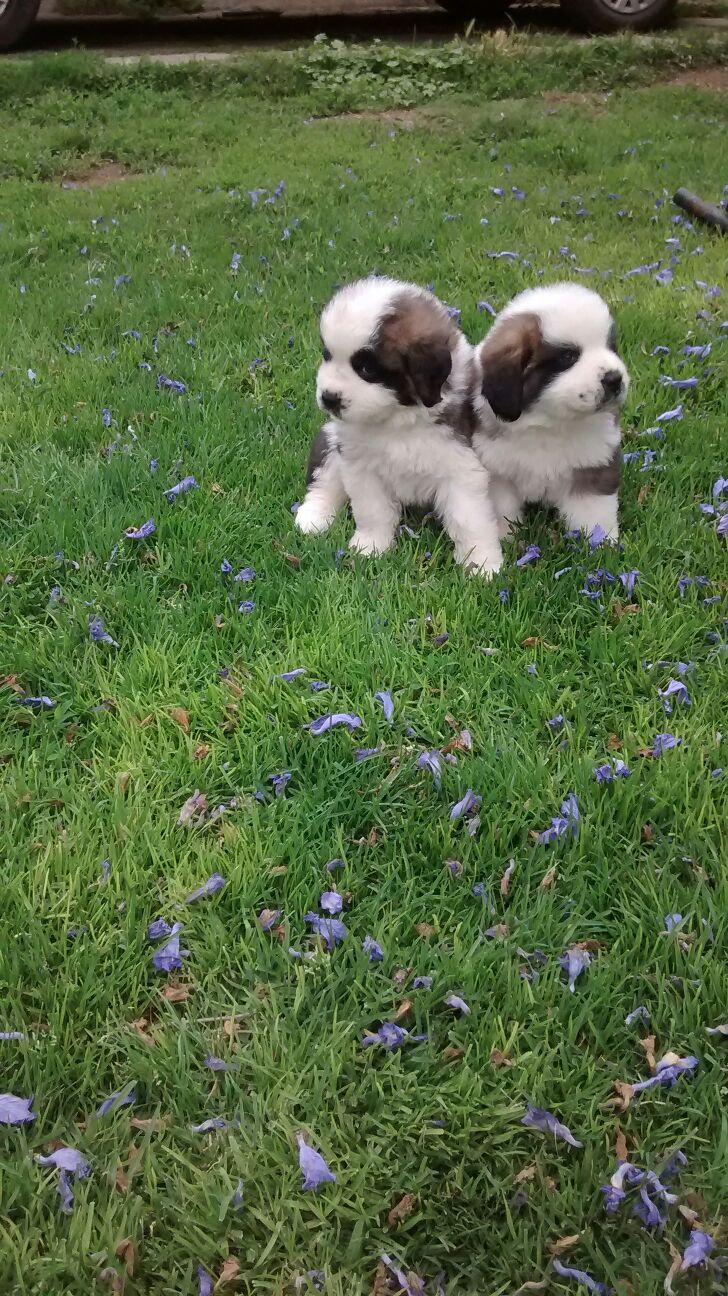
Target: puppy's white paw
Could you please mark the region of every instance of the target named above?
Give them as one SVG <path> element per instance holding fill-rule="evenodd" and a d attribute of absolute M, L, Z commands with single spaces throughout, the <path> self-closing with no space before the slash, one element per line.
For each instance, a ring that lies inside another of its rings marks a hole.
<path fill-rule="evenodd" d="M 305 500 L 295 514 L 295 526 L 305 534 L 314 535 L 323 534 L 330 528 L 335 518 L 335 512 L 323 508 L 315 500 L 309 501 Z"/>
<path fill-rule="evenodd" d="M 489 578 L 493 577 L 502 567 L 502 555 L 501 550 L 486 546 L 476 546 L 467 552 L 456 550 L 456 561 L 467 570 L 469 574 Z"/>
<path fill-rule="evenodd" d="M 366 533 L 356 529 L 349 543 L 349 548 L 367 556 L 372 556 L 384 553 L 391 547 L 393 538 L 387 534 Z"/>

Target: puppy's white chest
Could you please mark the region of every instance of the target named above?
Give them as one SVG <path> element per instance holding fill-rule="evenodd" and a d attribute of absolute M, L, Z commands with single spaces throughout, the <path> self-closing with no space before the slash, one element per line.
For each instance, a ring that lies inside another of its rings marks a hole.
<path fill-rule="evenodd" d="M 453 438 L 440 428 L 417 426 L 400 433 L 392 434 L 365 431 L 352 435 L 342 447 L 345 458 L 351 465 L 376 474 L 387 492 L 405 504 L 420 504 L 429 502 L 447 469 L 447 456 L 448 444 Z"/>
<path fill-rule="evenodd" d="M 477 437 L 477 450 L 480 459 L 492 472 L 513 482 L 524 500 L 554 500 L 564 483 L 569 481 L 574 470 L 607 463 L 619 441 L 619 428 L 613 417 L 598 415 L 560 426 L 525 421 L 523 426 L 507 429 L 499 436 L 491 437 L 481 434 Z"/>

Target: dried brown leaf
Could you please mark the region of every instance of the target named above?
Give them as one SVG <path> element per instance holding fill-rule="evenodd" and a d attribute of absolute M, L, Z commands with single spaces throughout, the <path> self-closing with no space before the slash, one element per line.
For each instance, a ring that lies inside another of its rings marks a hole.
<path fill-rule="evenodd" d="M 549 1285 L 548 1279 L 544 1279 L 539 1281 L 529 1281 L 524 1283 L 514 1294 L 514 1296 L 526 1296 L 526 1293 L 533 1292 L 542 1292 L 546 1291 Z"/>
<path fill-rule="evenodd" d="M 692 1229 L 698 1222 L 700 1217 L 698 1212 L 690 1207 L 680 1203 L 678 1207 L 679 1212 Z"/>
<path fill-rule="evenodd" d="M 400 1200 L 392 1206 L 387 1215 L 387 1222 L 389 1227 L 395 1228 L 410 1216 L 417 1207 L 417 1199 L 414 1193 L 409 1192 L 404 1194 Z"/>
<path fill-rule="evenodd" d="M 163 1117 L 145 1118 L 137 1117 L 130 1117 L 130 1125 L 134 1128 L 145 1133 L 158 1132 L 165 1128 L 168 1123 L 169 1117 Z"/>
<path fill-rule="evenodd" d="M 389 1274 L 387 1268 L 380 1259 L 374 1278 L 371 1292 L 371 1296 L 392 1296 L 395 1290 L 393 1283 L 390 1283 Z"/>
<path fill-rule="evenodd" d="M 543 877 L 539 885 L 539 889 L 549 889 L 553 884 L 557 875 L 557 870 L 556 866 L 551 866 Z"/>
<path fill-rule="evenodd" d="M 297 570 L 301 568 L 301 559 L 297 554 L 285 552 L 283 555 L 284 560 L 292 567 Z"/>
<path fill-rule="evenodd" d="M 241 1271 L 241 1267 L 237 1259 L 232 1256 L 228 1256 L 223 1263 L 214 1290 L 217 1291 L 220 1287 L 233 1282 L 239 1277 Z"/>
<path fill-rule="evenodd" d="M 536 1164 L 531 1164 L 522 1168 L 514 1177 L 514 1183 L 519 1184 L 534 1181 L 537 1173 L 537 1168 Z"/>
<path fill-rule="evenodd" d="M 637 500 L 638 505 L 642 505 L 648 497 L 651 489 L 650 484 L 645 484 L 639 489 Z"/>
<path fill-rule="evenodd" d="M 499 923 L 488 929 L 488 933 L 491 937 L 502 940 L 508 937 L 510 930 L 507 924 Z"/>
<path fill-rule="evenodd" d="M 185 733 L 189 733 L 190 726 L 189 715 L 187 711 L 182 707 L 173 707 L 169 709 L 169 716 L 182 728 Z"/>
<path fill-rule="evenodd" d="M 393 975 L 392 979 L 395 985 L 398 989 L 402 989 L 414 970 L 411 966 L 409 967 L 396 969 Z"/>
<path fill-rule="evenodd" d="M 615 1131 L 616 1135 L 615 1140 L 615 1151 L 616 1157 L 619 1162 L 626 1162 L 629 1158 L 629 1151 L 626 1137 L 617 1121 Z"/>
<path fill-rule="evenodd" d="M 107 1266 L 99 1273 L 99 1281 L 105 1284 L 111 1292 L 116 1294 L 123 1293 L 124 1289 L 124 1277 L 120 1274 L 111 1266 Z"/>
<path fill-rule="evenodd" d="M 156 1047 L 156 1039 L 146 1031 L 149 1024 L 148 1018 L 142 1017 L 129 1023 L 130 1026 L 141 1040 L 150 1047 Z"/>
<path fill-rule="evenodd" d="M 115 785 L 118 792 L 123 793 L 127 790 L 131 776 L 131 771 L 124 771 L 117 774 L 115 781 Z"/>
<path fill-rule="evenodd" d="M 644 1051 L 651 1074 L 654 1076 L 656 1069 L 655 1044 L 656 1040 L 654 1035 L 650 1035 L 639 1040 L 640 1045 Z"/>
<path fill-rule="evenodd" d="M 668 1238 L 667 1243 L 670 1252 L 671 1260 L 671 1266 L 664 1280 L 663 1289 L 667 1296 L 675 1296 L 675 1290 L 672 1285 L 672 1280 L 677 1276 L 680 1271 L 682 1263 L 682 1257 L 680 1252 Z"/>
<path fill-rule="evenodd" d="M 627 1082 L 618 1081 L 614 1081 L 612 1086 L 616 1096 L 610 1100 L 610 1105 L 616 1110 L 620 1112 L 625 1112 L 629 1109 L 634 1095 L 633 1086 Z"/>
<path fill-rule="evenodd" d="M 553 1256 L 560 1256 L 574 1247 L 581 1239 L 582 1234 L 573 1235 L 562 1237 L 553 1241 L 546 1241 L 546 1247 L 549 1253 Z"/>
<path fill-rule="evenodd" d="M 641 831 L 641 840 L 646 843 L 652 841 L 654 837 L 654 830 L 651 824 L 643 824 Z"/>
<path fill-rule="evenodd" d="M 521 641 L 521 646 L 525 648 L 530 648 L 540 646 L 549 651 L 557 651 L 558 649 L 556 645 L 551 645 L 538 636 L 528 636 Z"/>
<path fill-rule="evenodd" d="M 189 999 L 192 987 L 171 983 L 164 986 L 160 992 L 161 996 L 168 1002 L 173 1003 L 185 1002 Z"/>
<path fill-rule="evenodd" d="M 448 1062 L 457 1061 L 461 1059 L 464 1055 L 465 1050 L 463 1048 L 454 1046 L 448 1046 L 443 1051 L 441 1055 L 443 1061 Z"/>
<path fill-rule="evenodd" d="M 129 1238 L 124 1238 L 117 1243 L 114 1254 L 117 1258 L 123 1260 L 128 1277 L 133 1278 L 136 1255 L 136 1247 L 134 1241 Z"/>
<path fill-rule="evenodd" d="M 123 1168 L 120 1165 L 115 1172 L 115 1188 L 124 1195 L 128 1192 L 129 1184 L 128 1176 Z"/>
<path fill-rule="evenodd" d="M 204 743 L 200 743 L 194 748 L 193 759 L 198 760 L 205 759 L 209 754 L 210 750 L 210 746 Z"/>
<path fill-rule="evenodd" d="M 490 1064 L 497 1068 L 504 1067 L 511 1067 L 515 1064 L 503 1051 L 496 1047 L 493 1047 L 490 1053 Z"/>
<path fill-rule="evenodd" d="M 393 1019 L 396 1022 L 401 1020 L 406 1017 L 411 1013 L 413 1006 L 411 999 L 404 999 L 400 1004 L 394 1014 Z"/>
<path fill-rule="evenodd" d="M 415 930 L 422 939 L 429 939 L 436 935 L 436 928 L 427 922 L 421 922 L 415 925 Z"/>
<path fill-rule="evenodd" d="M 612 751 L 617 751 L 622 749 L 622 743 L 616 734 L 610 734 L 607 739 L 606 746 L 607 750 Z"/>

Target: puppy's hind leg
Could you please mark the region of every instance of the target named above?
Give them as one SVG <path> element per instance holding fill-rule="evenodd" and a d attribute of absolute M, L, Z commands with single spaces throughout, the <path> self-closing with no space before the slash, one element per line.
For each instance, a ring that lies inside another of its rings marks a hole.
<path fill-rule="evenodd" d="M 307 489 L 304 499 L 295 516 L 296 526 L 305 534 L 321 534 L 327 531 L 333 522 L 337 513 L 347 501 L 348 497 L 341 478 L 340 457 L 337 447 L 331 444 L 327 425 L 315 437 L 310 450 L 307 478 Z"/>
<path fill-rule="evenodd" d="M 458 472 L 441 483 L 436 493 L 435 505 L 444 527 L 454 544 L 456 562 L 484 576 L 491 576 L 501 568 L 502 556 L 498 525 L 489 494 L 489 475 L 473 455 L 467 453 Z"/>

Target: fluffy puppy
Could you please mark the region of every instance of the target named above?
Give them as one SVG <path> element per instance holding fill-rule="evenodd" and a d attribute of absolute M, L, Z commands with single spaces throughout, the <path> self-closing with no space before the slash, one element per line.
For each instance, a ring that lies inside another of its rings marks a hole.
<path fill-rule="evenodd" d="M 496 522 L 489 501 L 489 475 L 472 449 L 471 439 L 476 425 L 474 406 L 477 375 L 472 348 L 436 297 L 412 284 L 371 277 L 340 289 L 321 314 L 323 357 L 317 376 L 317 402 L 331 416 L 311 448 L 306 496 L 295 518 L 300 530 L 310 533 L 325 531 L 346 499 L 350 500 L 356 527 L 349 546 L 363 554 L 381 554 L 393 544 L 403 504 L 425 505 L 436 512 L 454 544 L 456 561 L 489 575 L 500 567 L 501 553 Z"/>
<path fill-rule="evenodd" d="M 618 538 L 618 492 L 621 466 L 619 408 L 628 393 L 629 375 L 617 352 L 616 328 L 605 300 L 582 285 L 564 283 L 527 290 L 515 298 L 500 314 L 476 353 L 482 374 L 479 427 L 472 441 L 478 455 L 491 474 L 492 499 L 502 537 L 520 517 L 525 503 L 541 501 L 556 505 L 568 527 L 589 533 L 600 527 L 613 542 Z"/>

